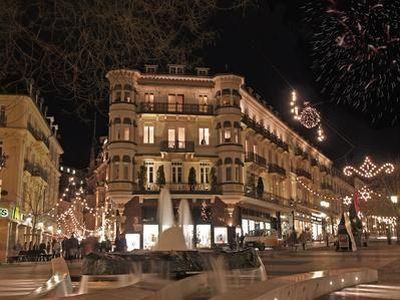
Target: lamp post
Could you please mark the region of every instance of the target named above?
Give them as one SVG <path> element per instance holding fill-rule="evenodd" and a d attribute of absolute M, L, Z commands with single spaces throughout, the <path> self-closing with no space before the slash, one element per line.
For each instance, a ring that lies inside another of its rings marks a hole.
<path fill-rule="evenodd" d="M 397 244 L 400 244 L 400 239 L 399 241 L 400 235 L 400 230 L 399 232 L 400 227 L 399 220 L 399 215 L 398 200 L 398 196 L 396 195 L 392 195 L 390 196 L 390 200 L 392 203 L 394 207 L 395 205 L 396 221 L 396 226 L 397 240 Z"/>

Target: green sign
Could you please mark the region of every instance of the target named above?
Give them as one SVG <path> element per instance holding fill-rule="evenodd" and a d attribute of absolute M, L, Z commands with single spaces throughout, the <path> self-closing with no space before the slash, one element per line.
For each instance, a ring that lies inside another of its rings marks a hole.
<path fill-rule="evenodd" d="M 0 208 L 0 217 L 4 217 L 4 218 L 8 217 L 9 213 L 7 208 Z"/>

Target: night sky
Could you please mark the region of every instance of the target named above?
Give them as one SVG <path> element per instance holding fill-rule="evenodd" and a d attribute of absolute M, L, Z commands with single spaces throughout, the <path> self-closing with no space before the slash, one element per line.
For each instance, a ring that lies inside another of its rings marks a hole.
<path fill-rule="evenodd" d="M 304 16 L 300 8 L 302 1 L 260 1 L 258 8 L 250 8 L 243 12 L 220 12 L 209 24 L 218 30 L 218 36 L 214 43 L 199 53 L 205 65 L 218 72 L 233 72 L 245 77 L 246 84 L 250 86 L 278 111 L 282 119 L 313 143 L 317 144 L 315 130 L 307 131 L 301 130 L 300 125 L 292 122 L 289 112 L 289 94 L 294 87 L 302 97 L 316 104 L 322 115 L 327 140 L 319 145 L 322 151 L 339 166 L 348 163 L 358 165 L 365 155 L 371 155 L 377 162 L 399 157 L 400 141 L 400 127 L 390 127 L 390 120 L 383 119 L 379 124 L 370 124 L 367 115 L 363 115 L 349 108 L 331 103 L 320 94 L 314 75 L 311 71 L 310 45 L 308 41 L 310 30 L 303 20 Z M 73 113 L 66 116 L 60 109 L 55 109 L 54 104 L 48 103 L 60 126 L 61 142 L 64 149 L 63 164 L 83 169 L 88 164 L 93 132 L 93 122 L 80 122 Z M 107 134 L 107 121 L 105 117 L 98 114 L 96 130 L 96 137 Z"/>

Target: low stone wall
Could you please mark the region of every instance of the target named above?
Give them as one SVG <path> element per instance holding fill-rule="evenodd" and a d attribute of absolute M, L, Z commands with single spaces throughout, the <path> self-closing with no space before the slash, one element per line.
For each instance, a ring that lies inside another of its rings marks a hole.
<path fill-rule="evenodd" d="M 212 300 L 230 300 L 237 299 L 270 300 L 305 300 L 314 299 L 319 297 L 344 288 L 354 286 L 358 284 L 375 282 L 379 279 L 377 270 L 366 268 L 352 268 L 350 269 L 343 269 L 324 271 L 319 271 L 280 277 L 251 285 L 246 288 L 238 289 L 234 289 L 226 293 L 212 298 Z"/>

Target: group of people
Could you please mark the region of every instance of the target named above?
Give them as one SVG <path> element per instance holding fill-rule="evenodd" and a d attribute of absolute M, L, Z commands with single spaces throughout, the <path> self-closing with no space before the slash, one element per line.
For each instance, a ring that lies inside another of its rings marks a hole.
<path fill-rule="evenodd" d="M 12 249 L 13 251 L 13 256 L 24 255 L 52 255 L 52 257 L 56 257 L 60 256 L 60 252 L 61 248 L 60 245 L 56 239 L 52 239 L 54 240 L 48 241 L 46 243 L 43 241 L 39 243 L 33 242 L 35 241 L 26 242 L 23 244 L 19 241 L 14 245 Z"/>

